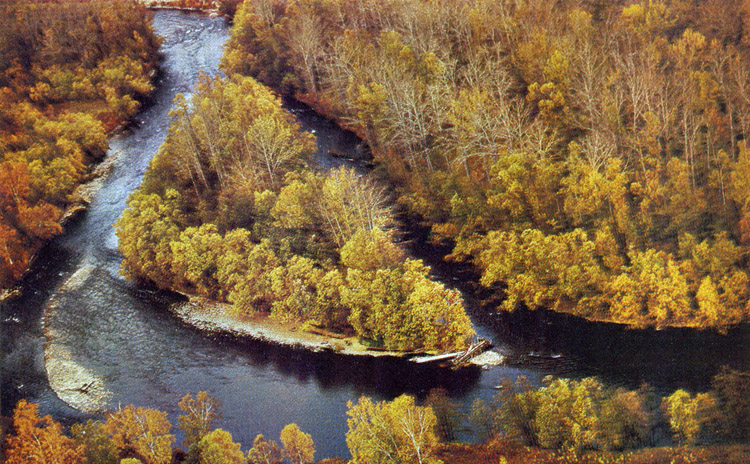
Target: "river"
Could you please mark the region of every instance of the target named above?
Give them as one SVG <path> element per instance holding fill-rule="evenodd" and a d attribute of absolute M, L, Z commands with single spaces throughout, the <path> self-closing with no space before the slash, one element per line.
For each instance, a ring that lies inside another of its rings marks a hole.
<path fill-rule="evenodd" d="M 223 403 L 223 417 L 216 425 L 227 430 L 247 449 L 258 432 L 276 440 L 284 425 L 293 422 L 312 435 L 318 450 L 316 457 L 349 456 L 345 442 L 347 401 L 355 401 L 363 393 L 381 401 L 408 392 L 422 397 L 430 388 L 443 387 L 467 410 L 475 398 L 491 399 L 501 378 L 524 375 L 537 385 L 548 374 L 570 376 L 599 375 L 609 383 L 633 387 L 647 381 L 664 393 L 677 387 L 704 390 L 721 364 L 748 368 L 750 331 L 746 325 L 725 335 L 687 330 L 633 331 L 606 324 L 594 324 L 542 311 L 487 316 L 469 299 L 472 315 L 479 334 L 491 338 L 508 362 L 488 370 L 470 369 L 454 372 L 387 359 L 357 359 L 305 352 L 226 337 L 208 336 L 180 322 L 165 309 L 164 297 L 126 281 L 117 274 L 121 259 L 112 225 L 122 212 L 128 195 L 138 186 L 149 161 L 166 136 L 173 97 L 179 92 L 188 94 L 201 71 L 214 75 L 229 31 L 223 19 L 172 11 L 157 11 L 154 20 L 155 30 L 165 38 L 163 73 L 152 102 L 138 117 L 133 127 L 111 139 L 110 153 L 117 155 L 115 167 L 85 214 L 45 249 L 23 284 L 22 296 L 0 308 L 1 350 L 0 393 L 3 415 L 10 415 L 17 399 L 24 398 L 40 404 L 40 411 L 66 423 L 90 417 L 68 406 L 52 390 L 45 365 L 45 351 L 62 350 L 69 361 L 101 381 L 107 407 L 129 404 L 165 409 L 176 426 L 177 403 L 186 392 L 209 391 Z M 357 149 L 358 139 L 301 105 L 287 104 L 305 128 L 318 136 L 317 165 L 325 167 L 346 162 L 327 155 L 329 148 L 345 154 Z M 439 262 L 439 251 L 429 247 L 416 234 L 411 251 L 433 266 L 436 276 L 461 288 L 461 268 Z M 43 318 L 49 304 L 55 306 L 51 317 Z"/>

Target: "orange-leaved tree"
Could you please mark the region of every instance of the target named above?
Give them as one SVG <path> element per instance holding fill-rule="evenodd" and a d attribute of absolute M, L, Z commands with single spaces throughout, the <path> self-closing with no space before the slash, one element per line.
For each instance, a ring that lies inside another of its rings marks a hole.
<path fill-rule="evenodd" d="M 71 439 L 63 435 L 61 425 L 53 420 L 50 416 L 38 417 L 38 405 L 21 400 L 17 405 L 14 412 L 13 421 L 14 434 L 8 438 L 7 443 L 6 460 L 7 464 L 76 464 L 84 462 L 84 447 L 77 444 Z"/>

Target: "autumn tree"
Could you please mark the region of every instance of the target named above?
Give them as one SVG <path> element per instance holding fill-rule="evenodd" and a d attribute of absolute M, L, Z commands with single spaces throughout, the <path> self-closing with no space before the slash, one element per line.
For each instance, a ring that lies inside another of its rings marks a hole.
<path fill-rule="evenodd" d="M 130 451 L 134 452 L 143 459 L 145 464 L 166 464 L 171 460 L 172 446 L 175 441 L 174 435 L 169 434 L 171 426 L 164 412 L 153 409 L 137 407 L 130 405 L 108 413 L 103 427 L 111 437 L 121 453 Z"/>
<path fill-rule="evenodd" d="M 5 457 L 8 464 L 35 463 L 76 464 L 85 462 L 85 451 L 84 446 L 63 435 L 61 425 L 53 420 L 50 416 L 38 417 L 38 405 L 21 400 L 15 408 L 13 418 L 13 434 L 8 437 Z"/>
<path fill-rule="evenodd" d="M 459 409 L 459 405 L 448 396 L 447 390 L 439 388 L 430 390 L 424 404 L 431 408 L 436 418 L 436 430 L 441 441 L 449 442 L 454 440 L 457 431 L 462 421 L 462 415 Z"/>
<path fill-rule="evenodd" d="M 128 201 L 129 206 L 115 225 L 120 250 L 124 256 L 121 273 L 130 278 L 148 278 L 161 287 L 169 287 L 175 279 L 172 269 L 173 253 L 169 243 L 179 237 L 183 215 L 179 208 L 180 194 L 174 190 L 168 190 L 164 197 L 154 194 L 145 194 L 138 191 L 134 192 Z"/>
<path fill-rule="evenodd" d="M 276 442 L 272 440 L 266 440 L 262 434 L 258 434 L 254 440 L 252 448 L 247 451 L 247 459 L 250 464 L 280 464 L 283 460 L 283 455 L 282 450 Z"/>
<path fill-rule="evenodd" d="M 196 443 L 197 453 L 199 457 L 198 463 L 203 464 L 244 464 L 244 455 L 240 450 L 240 444 L 233 442 L 231 434 L 221 429 L 216 429 L 207 433 Z"/>
<path fill-rule="evenodd" d="M 315 446 L 310 435 L 301 431 L 296 424 L 289 424 L 281 430 L 280 440 L 283 447 L 283 455 L 293 464 L 308 464 L 313 463 L 315 451 Z"/>
<path fill-rule="evenodd" d="M 178 406 L 182 413 L 178 418 L 179 427 L 185 435 L 183 446 L 187 449 L 200 441 L 211 429 L 212 424 L 221 417 L 220 406 L 218 399 L 203 391 L 196 394 L 195 399 L 191 394 L 186 394 L 180 401 Z"/>
<path fill-rule="evenodd" d="M 84 447 L 86 460 L 90 463 L 105 464 L 117 464 L 120 462 L 118 448 L 114 441 L 108 434 L 102 422 L 93 420 L 89 420 L 84 423 L 75 424 L 70 428 L 72 438 L 78 443 Z"/>
<path fill-rule="evenodd" d="M 440 462 L 433 456 L 438 440 L 435 429 L 437 420 L 429 407 L 416 406 L 413 397 L 403 395 L 390 402 L 373 403 L 368 397 L 361 397 L 357 403 L 348 402 L 349 429 L 346 438 L 354 463 L 414 463 L 424 464 Z"/>
<path fill-rule="evenodd" d="M 52 3 L 23 1 L 0 4 L 0 53 L 4 58 L 0 64 L 0 93 L 3 106 L 0 127 L 0 190 L 11 190 L 10 195 L 0 191 L 0 285 L 6 287 L 19 278 L 31 257 L 50 238 L 61 232 L 62 210 L 77 200 L 73 194 L 76 186 L 89 179 L 90 166 L 106 154 L 108 133 L 131 117 L 140 106 L 140 101 L 154 89 L 151 80 L 157 66 L 160 41 L 153 31 L 147 10 L 133 2 L 119 1 L 107 2 L 66 0 Z"/>

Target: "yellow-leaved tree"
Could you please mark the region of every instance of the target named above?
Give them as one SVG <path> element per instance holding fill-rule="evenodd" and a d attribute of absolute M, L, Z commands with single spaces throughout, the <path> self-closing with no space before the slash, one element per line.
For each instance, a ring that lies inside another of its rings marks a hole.
<path fill-rule="evenodd" d="M 438 441 L 436 430 L 437 420 L 431 408 L 416 406 L 413 396 L 403 395 L 389 402 L 373 403 L 370 398 L 362 396 L 356 404 L 348 402 L 348 422 L 349 430 L 346 436 L 347 445 L 352 455 L 352 464 L 435 464 L 442 463 L 433 455 Z"/>

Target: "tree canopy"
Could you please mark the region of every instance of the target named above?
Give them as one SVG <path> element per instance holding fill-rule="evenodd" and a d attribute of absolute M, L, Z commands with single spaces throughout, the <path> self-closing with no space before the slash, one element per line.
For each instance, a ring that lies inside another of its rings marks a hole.
<path fill-rule="evenodd" d="M 750 113 L 747 97 L 749 47 L 744 34 L 746 3 L 736 0 L 710 4 L 693 0 L 592 2 L 562 1 L 521 2 L 418 0 L 380 2 L 335 0 L 247 1 L 236 11 L 235 28 L 222 64 L 227 72 L 253 76 L 279 90 L 296 96 L 356 130 L 368 143 L 393 184 L 399 204 L 431 228 L 433 240 L 454 245 L 452 257 L 472 263 L 481 274 L 480 282 L 507 295 L 503 308 L 546 308 L 589 318 L 645 326 L 682 326 L 726 328 L 750 317 L 748 277 L 748 148 Z"/>

